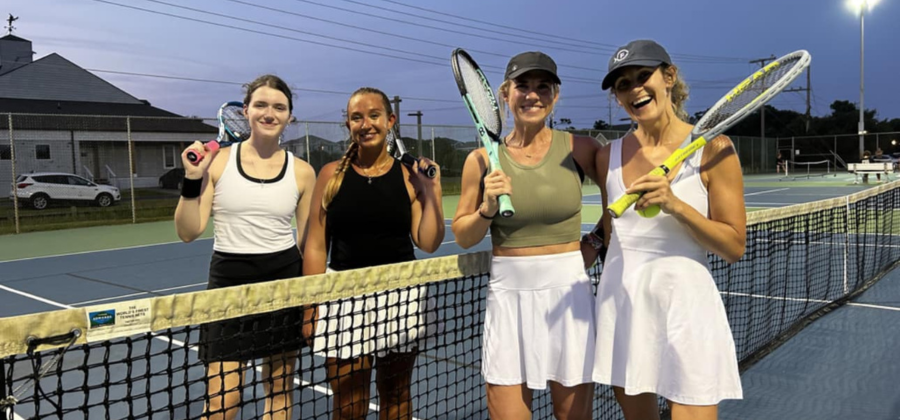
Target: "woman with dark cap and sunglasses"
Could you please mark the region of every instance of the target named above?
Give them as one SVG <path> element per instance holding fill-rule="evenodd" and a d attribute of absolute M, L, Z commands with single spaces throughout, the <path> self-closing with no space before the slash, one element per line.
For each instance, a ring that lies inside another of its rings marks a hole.
<path fill-rule="evenodd" d="M 677 149 L 689 143 L 692 127 L 683 109 L 688 89 L 665 49 L 654 41 L 638 40 L 621 47 L 611 58 L 602 89 L 612 88 L 617 101 L 637 125 L 637 130 L 601 149 L 597 159 L 604 205 L 630 192 L 644 192 L 642 198 L 619 218 L 603 217 L 610 246 L 596 295 L 597 337 L 593 376 L 596 382 L 613 386 L 626 420 L 658 418 L 657 395 L 667 399 L 674 419 L 715 419 L 720 400 L 743 398 L 734 344 L 724 306 L 708 266 L 708 252 L 713 252 L 731 264 L 741 258 L 745 249 L 746 227 L 741 166 L 729 137 L 720 135 L 665 176 L 646 175 Z M 654 218 L 645 218 L 636 213 L 657 204 L 662 211 Z"/>
<path fill-rule="evenodd" d="M 480 243 L 490 229 L 493 252 L 482 347 L 482 373 L 484 377 L 490 417 L 497 419 L 531 419 L 532 390 L 550 387 L 556 419 L 590 419 L 594 386 L 591 375 L 595 338 L 592 285 L 586 273 L 582 253 L 581 230 L 582 184 L 585 174 L 596 181 L 595 158 L 600 145 L 593 139 L 550 129 L 546 123 L 558 99 L 560 81 L 554 61 L 541 52 L 525 52 L 510 59 L 498 96 L 501 106 L 513 115 L 514 127 L 497 148 L 502 169 L 490 173 L 487 152 L 481 148 L 470 153 L 464 165 L 460 200 L 452 225 L 457 243 L 465 249 Z M 511 218 L 498 217 L 498 196 L 508 193 L 517 212 Z"/>

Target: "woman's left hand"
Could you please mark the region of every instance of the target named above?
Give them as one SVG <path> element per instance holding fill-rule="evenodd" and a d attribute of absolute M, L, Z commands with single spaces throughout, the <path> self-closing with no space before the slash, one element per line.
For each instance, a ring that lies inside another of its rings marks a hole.
<path fill-rule="evenodd" d="M 441 173 L 439 165 L 427 158 L 421 157 L 410 169 L 413 179 L 422 187 L 424 191 L 433 191 L 441 187 L 440 181 Z M 426 168 L 433 165 L 436 169 L 436 174 L 434 178 L 429 178 L 420 168 Z"/>
<path fill-rule="evenodd" d="M 677 213 L 683 204 L 681 200 L 673 194 L 670 188 L 670 180 L 664 176 L 648 174 L 638 178 L 626 192 L 627 193 L 645 192 L 635 204 L 635 210 L 643 210 L 655 204 L 660 206 L 663 213 L 670 214 Z"/>

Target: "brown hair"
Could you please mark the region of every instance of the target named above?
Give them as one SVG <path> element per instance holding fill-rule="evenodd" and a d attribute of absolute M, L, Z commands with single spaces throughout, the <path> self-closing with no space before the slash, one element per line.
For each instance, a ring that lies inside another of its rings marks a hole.
<path fill-rule="evenodd" d="M 358 156 L 359 144 L 353 140 L 351 132 L 350 144 L 337 167 L 334 175 L 327 184 L 323 195 L 322 204 L 322 209 L 327 212 L 328 207 L 340 188 L 346 172 L 349 167 L 352 160 Z M 393 115 L 390 101 L 386 94 L 379 89 L 368 87 L 362 87 L 352 93 L 350 99 L 363 94 L 375 94 L 381 96 L 386 114 L 389 117 Z M 344 123 L 349 127 L 349 120 Z M 349 109 L 347 113 L 349 119 Z"/>
<path fill-rule="evenodd" d="M 270 74 L 266 74 L 259 77 L 249 83 L 244 85 L 245 95 L 243 102 L 245 106 L 249 105 L 251 100 L 252 94 L 259 88 L 264 86 L 281 91 L 287 97 L 289 109 L 292 113 L 293 108 L 292 99 L 292 93 L 287 83 L 278 77 Z"/>

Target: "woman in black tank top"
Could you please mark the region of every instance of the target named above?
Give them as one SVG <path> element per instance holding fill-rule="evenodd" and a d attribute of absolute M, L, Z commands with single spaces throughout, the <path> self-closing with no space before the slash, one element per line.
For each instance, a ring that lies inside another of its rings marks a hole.
<path fill-rule="evenodd" d="M 325 273 L 327 269 L 338 271 L 414 260 L 413 244 L 429 254 L 436 251 L 444 237 L 444 227 L 440 176 L 431 179 L 418 172 L 418 165 L 407 169 L 387 153 L 385 137 L 396 121 L 387 96 L 375 88 L 360 88 L 349 99 L 346 122 L 351 138 L 350 146 L 342 159 L 325 165 L 320 172 L 311 207 L 303 270 L 305 275 Z M 414 344 L 403 343 L 395 348 L 378 348 L 373 353 L 357 354 L 341 345 L 316 350 L 327 354 L 326 368 L 333 394 L 334 419 L 363 419 L 367 416 L 372 367 L 378 365 L 376 381 L 380 399 L 380 418 L 411 419 L 412 411 L 409 388 L 416 355 Z M 339 302 L 307 313 L 308 318 L 317 317 L 327 311 L 329 320 L 316 319 L 317 339 L 349 334 L 343 327 L 379 331 L 389 328 L 385 325 L 341 325 L 341 318 L 351 318 L 356 315 Z M 331 263 L 326 267 L 329 245 L 331 249 Z M 388 319 L 378 323 L 397 325 Z M 434 164 L 429 159 L 421 158 L 422 163 Z"/>

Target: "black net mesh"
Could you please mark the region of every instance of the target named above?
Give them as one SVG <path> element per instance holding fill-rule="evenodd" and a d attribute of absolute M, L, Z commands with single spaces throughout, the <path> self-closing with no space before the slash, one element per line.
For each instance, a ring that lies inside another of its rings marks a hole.
<path fill-rule="evenodd" d="M 240 409 L 236 418 L 262 418 L 267 410 L 278 411 L 287 403 L 291 419 L 328 419 L 335 408 L 374 418 L 384 409 L 410 410 L 414 419 L 477 419 L 488 418 L 480 362 L 489 255 L 478 253 L 246 286 L 119 303 L 117 314 L 91 307 L 0 320 L 0 364 L 6 418 L 118 419 L 201 418 L 205 410 Z M 899 183 L 891 183 L 852 196 L 749 214 L 747 249 L 743 259 L 730 265 L 711 255 L 709 262 L 728 314 L 743 371 L 817 317 L 851 299 L 892 268 L 900 256 Z M 97 335 L 113 321 L 124 325 L 149 311 L 155 320 L 145 331 L 110 338 Z M 622 418 L 610 387 L 595 387 L 594 419 Z M 535 392 L 534 418 L 553 418 L 549 392 Z M 318 321 L 313 327 L 303 315 L 317 309 Z M 601 266 L 589 271 L 595 282 L 600 278 Z M 443 272 L 440 267 L 469 267 Z M 218 359 L 247 361 L 218 364 Z M 279 396 L 267 407 L 267 395 Z M 283 367 L 296 364 L 296 373 Z"/>

